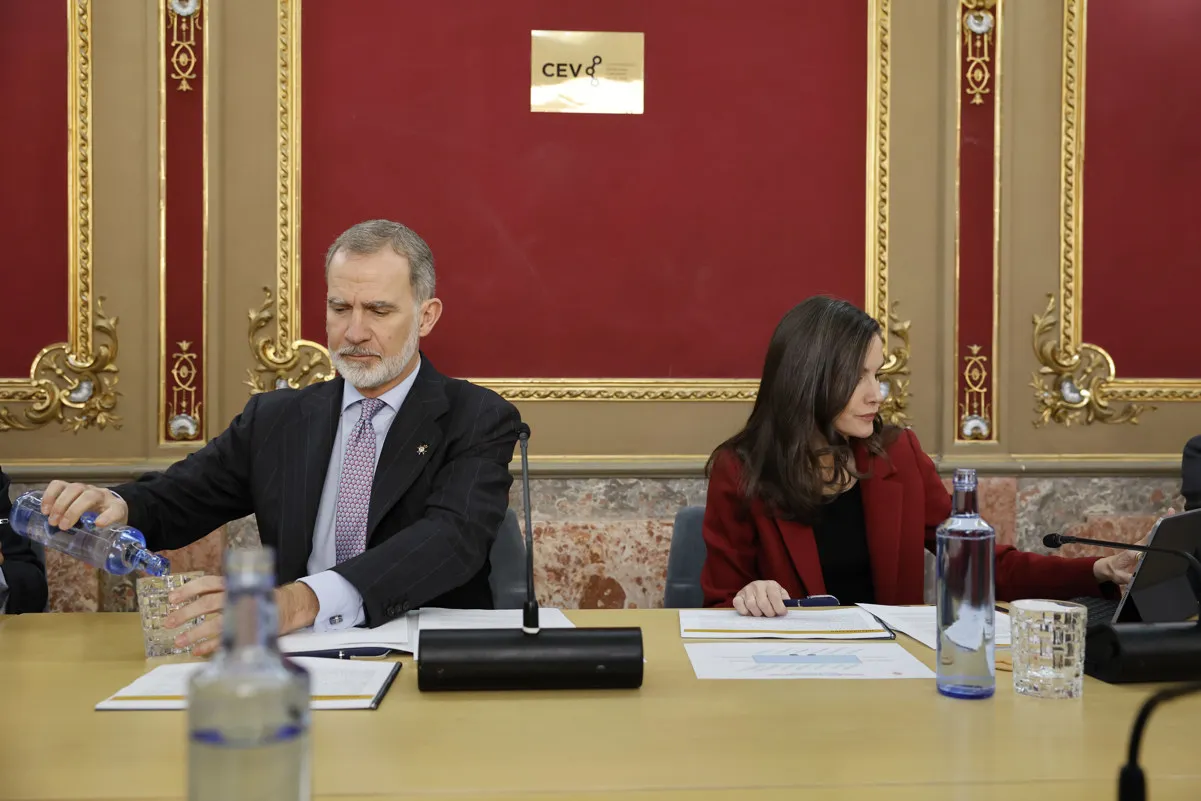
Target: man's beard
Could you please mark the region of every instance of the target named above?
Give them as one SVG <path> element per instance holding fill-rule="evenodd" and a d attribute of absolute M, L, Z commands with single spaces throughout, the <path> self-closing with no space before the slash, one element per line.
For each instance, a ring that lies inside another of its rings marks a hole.
<path fill-rule="evenodd" d="M 384 385 L 398 377 L 404 370 L 418 350 L 419 344 L 418 328 L 415 322 L 401 353 L 391 356 L 382 356 L 377 352 L 366 348 L 347 346 L 336 352 L 331 351 L 331 361 L 338 372 L 353 386 L 358 389 L 371 389 Z M 363 355 L 379 357 L 377 361 L 365 363 L 355 362 L 343 357 Z"/>

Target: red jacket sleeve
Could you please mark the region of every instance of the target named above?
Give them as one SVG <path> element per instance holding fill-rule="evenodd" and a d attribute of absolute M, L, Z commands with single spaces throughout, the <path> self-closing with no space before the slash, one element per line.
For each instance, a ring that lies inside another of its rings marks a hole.
<path fill-rule="evenodd" d="M 701 576 L 705 607 L 730 607 L 734 596 L 747 584 L 757 579 L 758 536 L 748 503 L 740 491 L 739 467 L 737 457 L 729 453 L 723 453 L 715 461 L 709 481 L 703 524 L 703 536 L 707 550 Z"/>
<path fill-rule="evenodd" d="M 996 597 L 998 601 L 1010 601 L 1022 598 L 1043 598 L 1064 600 L 1076 597 L 1101 596 L 1106 594 L 1094 576 L 1093 565 L 1099 557 L 1066 558 L 1020 551 L 1012 545 L 996 545 Z M 926 547 L 933 553 L 937 552 L 936 529 L 951 513 L 951 498 L 942 482 L 932 461 L 922 449 L 915 435 L 908 430 L 903 434 L 908 440 L 922 476 L 926 500 Z"/>

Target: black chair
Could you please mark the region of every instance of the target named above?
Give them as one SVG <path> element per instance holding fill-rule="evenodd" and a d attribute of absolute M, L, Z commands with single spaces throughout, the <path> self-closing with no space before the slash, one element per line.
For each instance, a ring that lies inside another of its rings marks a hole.
<path fill-rule="evenodd" d="M 490 553 L 490 574 L 489 578 L 493 596 L 494 608 L 499 609 L 521 609 L 526 596 L 526 556 L 524 543 L 515 510 L 508 509 Z"/>
<path fill-rule="evenodd" d="M 706 556 L 706 548 L 703 536 L 704 506 L 686 506 L 679 510 L 674 518 L 672 539 L 670 545 L 664 596 L 664 608 L 699 608 L 703 606 L 703 591 L 700 584 L 700 576 Z"/>

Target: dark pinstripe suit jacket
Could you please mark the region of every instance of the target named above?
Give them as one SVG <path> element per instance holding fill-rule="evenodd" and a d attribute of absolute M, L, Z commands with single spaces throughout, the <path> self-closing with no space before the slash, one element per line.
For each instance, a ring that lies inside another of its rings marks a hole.
<path fill-rule="evenodd" d="M 439 374 L 424 356 L 418 377 L 388 431 L 376 468 L 369 511 L 366 551 L 334 568 L 362 594 L 367 625 L 375 626 L 418 607 L 491 608 L 488 554 L 506 511 L 519 415 L 515 407 L 490 390 Z M 263 543 L 276 549 L 278 584 L 306 576 L 320 497 L 334 441 L 343 390 L 342 377 L 300 390 L 283 389 L 255 395 L 221 435 L 168 469 L 113 488 L 129 504 L 130 524 L 145 532 L 149 546 L 156 550 L 184 547 L 231 520 L 255 513 Z"/>

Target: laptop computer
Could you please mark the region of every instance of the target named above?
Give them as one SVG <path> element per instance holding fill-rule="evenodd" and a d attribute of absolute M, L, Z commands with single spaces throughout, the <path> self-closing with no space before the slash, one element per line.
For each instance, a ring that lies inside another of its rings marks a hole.
<path fill-rule="evenodd" d="M 1089 624 L 1142 622 L 1147 623 L 1182 622 L 1196 616 L 1199 610 L 1197 596 L 1189 575 L 1189 564 L 1185 559 L 1168 554 L 1146 553 L 1137 567 L 1127 592 L 1118 601 L 1099 598 L 1074 599 L 1089 609 Z M 1201 559 L 1201 508 L 1191 511 L 1160 518 L 1151 531 L 1147 544 L 1152 546 L 1186 551 Z"/>

